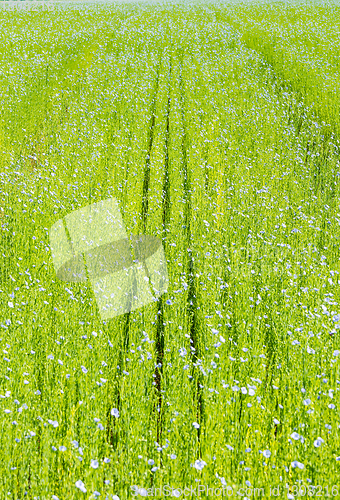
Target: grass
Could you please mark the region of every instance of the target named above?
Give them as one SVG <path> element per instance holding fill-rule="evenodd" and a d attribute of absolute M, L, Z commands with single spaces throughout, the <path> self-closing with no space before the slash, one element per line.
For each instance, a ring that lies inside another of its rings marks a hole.
<path fill-rule="evenodd" d="M 238 499 L 238 487 L 259 488 L 258 495 L 267 499 L 275 486 L 286 499 L 317 486 L 323 497 L 335 496 L 339 465 L 338 370 L 339 237 L 340 232 L 337 70 L 333 33 L 336 28 L 337 4 L 285 4 L 285 15 L 279 15 L 283 4 L 243 4 L 199 3 L 192 5 L 184 3 L 58 4 L 53 12 L 2 12 L 0 93 L 2 102 L 0 136 L 1 151 L 0 318 L 3 359 L 1 366 L 1 419 L 0 498 L 131 498 L 137 486 L 161 497 L 150 488 L 173 487 L 175 496 L 184 496 L 184 487 L 225 488 L 224 494 Z M 152 304 L 102 322 L 90 284 L 66 283 L 57 279 L 49 246 L 49 227 L 73 211 L 111 197 L 118 201 L 128 235 L 147 234 L 162 238 L 170 282 L 169 291 Z M 309 40 L 306 18 L 323 34 L 323 45 Z M 316 62 L 327 60 L 328 88 L 325 82 L 325 68 Z"/>

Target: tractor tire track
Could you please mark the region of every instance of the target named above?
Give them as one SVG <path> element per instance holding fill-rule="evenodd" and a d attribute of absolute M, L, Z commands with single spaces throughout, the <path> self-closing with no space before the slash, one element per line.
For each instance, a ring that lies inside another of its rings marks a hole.
<path fill-rule="evenodd" d="M 147 150 L 146 161 L 144 171 L 143 193 L 142 196 L 142 208 L 141 217 L 143 230 L 144 234 L 146 230 L 149 202 L 148 195 L 150 179 L 150 161 L 153 142 L 154 136 L 155 114 L 158 93 L 159 85 L 159 77 L 161 62 L 161 55 L 160 55 L 157 69 L 157 73 L 154 94 L 151 106 L 151 115 L 147 145 Z"/>
<path fill-rule="evenodd" d="M 154 375 L 155 375 L 156 390 L 157 394 L 156 399 L 158 401 L 157 412 L 157 442 L 161 444 L 163 423 L 162 398 L 161 389 L 162 385 L 161 381 L 163 373 L 164 345 L 164 336 L 165 332 L 164 323 L 164 296 L 162 295 L 158 301 L 158 314 L 156 330 L 156 366 Z M 167 237 L 167 229 L 170 219 L 170 190 L 169 167 L 169 137 L 171 96 L 170 98 L 171 86 L 172 63 L 170 54 L 168 81 L 168 95 L 166 113 L 165 155 L 164 168 L 164 176 L 162 194 L 162 206 L 163 240 L 166 247 Z"/>
<path fill-rule="evenodd" d="M 187 265 L 188 287 L 187 310 L 189 326 L 188 331 L 189 331 L 190 339 L 193 348 L 192 359 L 193 365 L 192 380 L 195 385 L 194 389 L 194 398 L 197 409 L 196 411 L 198 424 L 197 433 L 199 449 L 201 445 L 201 427 L 204 417 L 204 402 L 202 390 L 203 386 L 201 377 L 202 375 L 198 368 L 197 363 L 201 355 L 200 351 L 199 332 L 199 319 L 197 315 L 197 293 L 195 279 L 195 271 L 194 258 L 190 247 L 193 237 L 191 229 L 192 206 L 191 197 L 191 180 L 188 165 L 187 153 L 189 140 L 188 138 L 186 118 L 185 113 L 185 92 L 183 84 L 183 53 L 181 53 L 180 61 L 179 84 L 181 99 L 181 108 L 183 135 L 182 138 L 182 150 L 185 200 L 184 215 L 184 224 L 186 244 L 188 255 Z"/>

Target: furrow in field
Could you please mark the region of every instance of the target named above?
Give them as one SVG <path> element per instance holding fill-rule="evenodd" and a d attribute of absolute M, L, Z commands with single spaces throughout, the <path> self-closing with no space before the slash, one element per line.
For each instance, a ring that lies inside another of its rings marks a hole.
<path fill-rule="evenodd" d="M 157 67 L 156 72 L 156 78 L 155 85 L 154 94 L 151 107 L 151 118 L 149 126 L 147 149 L 146 161 L 144 169 L 143 193 L 142 196 L 142 206 L 141 219 L 144 233 L 146 230 L 148 211 L 149 202 L 148 198 L 148 194 L 150 179 L 150 157 L 152 149 L 153 143 L 154 134 L 155 118 L 155 111 L 157 99 L 158 92 L 159 76 L 159 67 Z"/>
<path fill-rule="evenodd" d="M 172 81 L 171 74 L 171 61 L 172 55 L 170 51 L 168 58 L 169 70 L 166 109 L 166 123 L 164 153 L 164 168 L 162 192 L 162 243 L 164 250 L 166 256 L 167 252 L 167 234 L 171 209 L 170 191 L 171 187 L 169 177 L 169 135 L 171 96 L 171 85 Z M 163 410 L 162 406 L 163 402 L 162 392 L 162 386 L 165 340 L 164 305 L 165 299 L 163 294 L 158 301 L 157 307 L 158 311 L 156 333 L 156 342 L 155 346 L 156 352 L 156 358 L 155 379 L 158 396 L 158 403 L 157 408 L 158 412 L 157 425 L 157 442 L 162 446 L 163 438 L 162 434 L 164 425 Z"/>
<path fill-rule="evenodd" d="M 197 434 L 199 445 L 204 415 L 204 405 L 200 371 L 194 367 L 197 360 L 201 357 L 199 335 L 199 321 L 197 313 L 197 304 L 195 276 L 195 267 L 193 253 L 191 248 L 193 237 L 191 221 L 193 215 L 192 204 L 192 181 L 191 177 L 192 173 L 188 163 L 188 151 L 191 143 L 187 128 L 188 112 L 188 106 L 186 92 L 183 81 L 188 75 L 184 69 L 184 59 L 182 55 L 180 62 L 179 79 L 179 85 L 181 96 L 181 114 L 183 131 L 182 142 L 183 171 L 184 181 L 185 210 L 184 215 L 185 243 L 187 247 L 187 270 L 188 284 L 187 307 L 188 329 L 192 346 L 191 355 L 192 355 L 193 371 L 194 400 L 197 407 L 197 424 L 198 422 Z M 189 54 L 186 63 L 190 63 L 191 58 Z"/>
<path fill-rule="evenodd" d="M 169 62 L 167 53 L 159 54 L 154 43 L 143 53 L 136 72 L 136 67 L 129 73 L 136 86 L 134 93 L 136 101 L 124 117 L 125 138 L 127 147 L 124 156 L 117 157 L 118 162 L 115 166 L 115 191 L 121 203 L 123 216 L 128 233 L 141 234 L 161 234 L 162 228 L 157 224 L 157 232 L 152 221 L 163 211 L 158 209 L 160 198 L 158 191 L 159 183 L 164 177 L 164 118 L 168 95 Z M 121 376 L 121 406 L 123 415 L 129 410 L 130 418 L 138 422 L 139 434 L 137 431 L 128 437 L 136 453 L 130 457 L 131 462 L 135 461 L 138 453 L 150 456 L 154 455 L 154 440 L 162 441 L 162 401 L 161 362 L 163 350 L 163 322 L 162 313 L 162 296 L 157 303 L 148 305 L 130 313 L 125 332 L 129 335 L 129 346 L 125 350 L 122 343 L 120 348 L 122 364 L 119 368 L 130 375 Z M 117 318 L 110 327 L 111 336 L 122 329 L 122 320 Z M 128 394 L 140 392 L 142 399 L 134 404 Z M 137 135 L 142 147 L 140 156 L 136 159 L 136 145 Z M 141 167 L 144 163 L 144 176 Z M 126 385 L 123 390 L 123 377 Z M 135 360 L 131 364 L 131 357 Z M 147 21 L 152 24 L 152 19 Z"/>
<path fill-rule="evenodd" d="M 138 65 L 132 72 L 130 67 L 123 87 L 122 99 L 127 99 L 124 106 L 125 112 L 119 116 L 118 121 L 120 125 L 111 140 L 114 152 L 111 162 L 114 166 L 114 191 L 121 207 L 124 222 L 129 235 L 145 233 L 141 228 L 147 220 L 143 209 L 147 208 L 146 199 L 150 173 L 150 160 L 144 157 L 152 155 L 153 139 L 153 125 L 150 131 L 144 125 L 146 116 L 150 116 L 150 123 L 155 121 L 155 109 L 157 101 L 157 89 L 149 100 L 149 88 L 157 88 L 158 80 L 154 75 L 159 72 L 157 53 L 151 54 L 145 51 Z M 111 402 L 117 401 L 117 409 L 129 419 L 138 422 L 138 427 L 141 431 L 139 435 L 145 436 L 141 442 L 136 441 L 138 433 L 129 436 L 121 434 L 120 443 L 114 447 L 118 457 L 122 452 L 124 439 L 129 439 L 136 452 L 144 453 L 144 440 L 146 446 L 150 447 L 150 437 L 146 429 L 153 433 L 153 428 L 149 424 L 150 414 L 152 406 L 151 374 L 152 359 L 149 352 L 141 352 L 140 359 L 135 359 L 131 364 L 131 353 L 135 353 L 135 343 L 141 341 L 141 332 L 145 330 L 144 313 L 139 310 L 126 312 L 123 316 L 111 319 L 106 328 L 113 344 L 118 351 L 118 372 L 111 396 Z M 142 393 L 142 398 L 136 406 L 131 404 L 131 395 L 137 391 Z M 116 425 L 115 419 L 111 417 L 110 425 L 113 429 Z M 144 170 L 145 176 L 141 175 L 141 166 L 147 164 Z M 144 60 L 147 58 L 149 68 L 145 69 Z M 136 101 L 132 101 L 132 95 L 138 96 Z M 137 457 L 131 455 L 130 460 L 134 461 Z M 150 58 L 155 55 L 154 59 Z"/>

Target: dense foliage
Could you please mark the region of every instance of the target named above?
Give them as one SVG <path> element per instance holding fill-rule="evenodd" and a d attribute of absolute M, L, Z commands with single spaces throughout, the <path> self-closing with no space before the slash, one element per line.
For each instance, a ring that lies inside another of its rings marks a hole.
<path fill-rule="evenodd" d="M 340 247 L 339 158 L 339 6 L 335 4 L 165 3 L 58 3 L 53 11 L 1 11 L 0 54 L 0 175 L 0 336 L 3 359 L 0 369 L 1 450 L 0 461 L 1 498 L 24 499 L 129 498 L 135 493 L 152 495 L 151 487 L 171 486 L 174 496 L 181 496 L 185 487 L 232 488 L 233 498 L 240 498 L 238 487 L 262 488 L 269 499 L 269 487 L 278 487 L 285 499 L 319 485 L 323 497 L 335 496 L 340 460 L 338 397 Z M 105 322 L 101 321 L 91 286 L 57 280 L 49 245 L 49 228 L 75 209 L 113 197 L 118 201 L 127 231 L 162 238 L 171 287 L 157 302 Z"/>

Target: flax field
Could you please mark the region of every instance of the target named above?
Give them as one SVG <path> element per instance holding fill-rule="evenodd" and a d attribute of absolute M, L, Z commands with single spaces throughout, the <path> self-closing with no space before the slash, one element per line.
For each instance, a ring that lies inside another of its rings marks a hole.
<path fill-rule="evenodd" d="M 102 499 L 124 500 L 136 497 L 265 498 L 340 497 L 340 441 L 339 393 L 340 315 L 340 4 L 336 2 L 163 1 L 155 2 L 55 2 L 51 10 L 0 9 L 0 345 L 0 499 Z M 152 235 L 162 240 L 169 278 L 168 291 L 151 303 L 103 322 L 90 283 L 68 283 L 57 278 L 48 237 L 51 226 L 71 212 L 109 198 L 117 200 L 128 235 Z"/>

